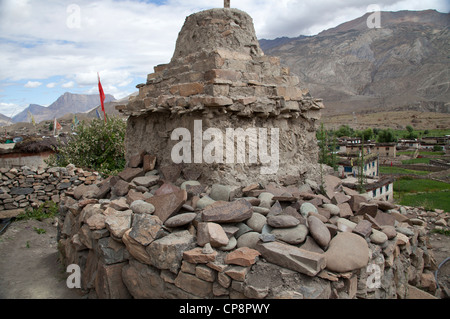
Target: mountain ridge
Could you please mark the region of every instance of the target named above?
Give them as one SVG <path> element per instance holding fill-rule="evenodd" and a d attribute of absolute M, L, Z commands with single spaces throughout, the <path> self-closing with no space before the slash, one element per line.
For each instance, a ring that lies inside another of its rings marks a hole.
<path fill-rule="evenodd" d="M 450 76 L 450 57 L 447 53 L 450 49 L 449 14 L 430 10 L 417 11 L 380 12 L 381 28 L 369 29 L 366 22 L 371 13 L 367 13 L 361 17 L 344 23 L 313 36 L 292 38 L 289 42 L 286 38 L 271 40 L 263 40 L 263 50 L 268 55 L 280 57 L 281 62 L 300 78 L 301 83 L 308 88 L 313 96 L 324 99 L 325 107 L 323 113 L 327 115 L 346 113 L 364 113 L 376 111 L 412 110 L 450 113 L 450 90 L 448 80 Z"/>
<path fill-rule="evenodd" d="M 37 123 L 47 120 L 64 116 L 69 113 L 82 113 L 90 110 L 100 105 L 99 94 L 77 94 L 66 92 L 59 97 L 55 101 L 47 107 L 36 104 L 31 104 L 21 112 L 11 118 L 12 122 L 16 123 L 19 122 L 27 122 L 31 119 L 28 118 L 28 111 L 32 114 Z M 105 94 L 105 103 L 117 101 L 116 100 L 113 95 L 109 94 Z"/>

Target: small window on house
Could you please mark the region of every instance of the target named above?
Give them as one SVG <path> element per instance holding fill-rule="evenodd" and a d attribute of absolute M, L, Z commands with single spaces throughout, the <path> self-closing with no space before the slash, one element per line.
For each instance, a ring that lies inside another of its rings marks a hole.
<path fill-rule="evenodd" d="M 389 147 L 385 147 L 385 150 L 388 151 L 389 151 Z"/>
<path fill-rule="evenodd" d="M 375 188 L 372 192 L 373 197 L 376 197 L 376 190 Z"/>

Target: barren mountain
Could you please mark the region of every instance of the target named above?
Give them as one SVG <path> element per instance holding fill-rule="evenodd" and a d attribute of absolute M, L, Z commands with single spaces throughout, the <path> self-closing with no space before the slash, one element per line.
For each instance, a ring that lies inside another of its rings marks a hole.
<path fill-rule="evenodd" d="M 313 96 L 323 98 L 325 103 L 324 115 L 348 113 L 360 113 L 401 110 L 428 111 L 450 113 L 450 46 L 449 15 L 432 10 L 418 11 L 381 12 L 381 28 L 371 29 L 367 26 L 368 13 L 361 17 L 320 33 L 316 36 L 292 38 L 283 38 L 272 40 L 260 40 L 261 45 L 266 54 L 280 57 L 282 62 L 290 68 L 310 90 Z"/>
<path fill-rule="evenodd" d="M 87 95 L 83 94 L 74 94 L 66 92 L 62 95 L 54 102 L 50 106 L 46 107 L 34 104 L 30 104 L 30 106 L 12 118 L 13 122 L 28 122 L 28 110 L 32 115 L 37 123 L 43 121 L 61 117 L 68 113 L 80 113 L 85 112 L 99 105 L 100 101 L 98 94 Z M 105 103 L 108 102 L 115 101 L 115 99 L 112 95 L 106 94 Z"/>

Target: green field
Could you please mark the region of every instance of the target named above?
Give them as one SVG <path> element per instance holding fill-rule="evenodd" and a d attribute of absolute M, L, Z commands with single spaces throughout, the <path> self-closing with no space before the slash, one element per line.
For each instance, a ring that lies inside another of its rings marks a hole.
<path fill-rule="evenodd" d="M 428 210 L 432 210 L 437 208 L 442 209 L 447 212 L 450 212 L 450 192 L 446 191 L 440 191 L 438 192 L 427 193 L 419 194 L 406 194 L 400 198 L 399 204 L 409 206 L 413 206 L 417 207 L 419 206 L 423 207 Z"/>
<path fill-rule="evenodd" d="M 406 169 L 399 167 L 392 166 L 394 167 L 386 166 L 380 166 L 379 169 L 380 173 L 384 175 L 395 174 L 414 175 L 427 175 L 431 172 L 426 171 L 416 170 Z"/>
<path fill-rule="evenodd" d="M 394 196 L 400 205 L 413 206 L 421 206 L 428 210 L 437 209 L 435 208 L 446 210 L 444 211 L 450 212 L 450 184 L 433 180 L 423 179 L 402 178 L 394 182 Z"/>
<path fill-rule="evenodd" d="M 430 158 L 415 158 L 417 159 L 403 160 L 402 159 L 402 163 L 403 165 L 410 164 L 419 164 L 417 163 L 424 164 L 429 164 L 430 160 Z"/>

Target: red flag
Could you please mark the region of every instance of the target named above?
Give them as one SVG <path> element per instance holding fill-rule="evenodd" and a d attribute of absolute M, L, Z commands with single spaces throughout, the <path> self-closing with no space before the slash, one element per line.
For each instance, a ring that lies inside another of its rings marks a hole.
<path fill-rule="evenodd" d="M 104 114 L 104 119 L 106 123 L 106 114 L 104 106 L 105 95 L 100 81 L 99 73 L 97 73 L 98 77 L 98 85 L 100 97 L 101 107 Z"/>
<path fill-rule="evenodd" d="M 391 168 L 393 166 L 393 162 L 391 160 L 391 166 L 390 164 Z"/>

